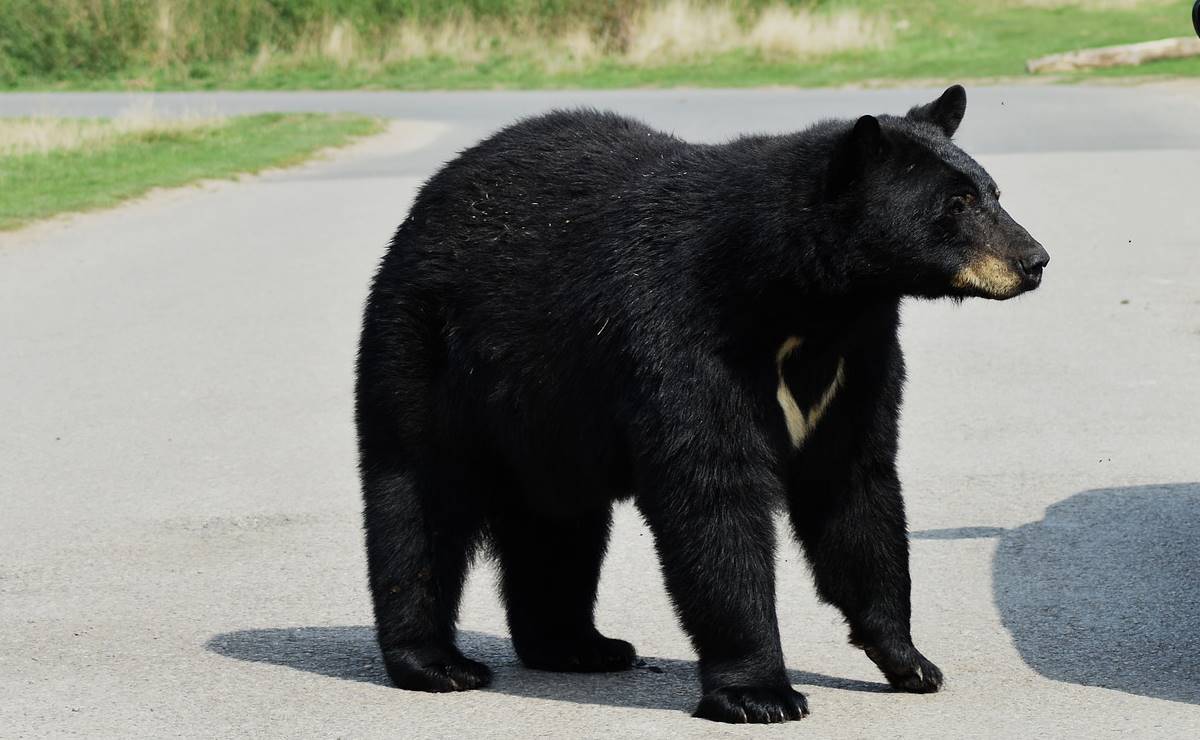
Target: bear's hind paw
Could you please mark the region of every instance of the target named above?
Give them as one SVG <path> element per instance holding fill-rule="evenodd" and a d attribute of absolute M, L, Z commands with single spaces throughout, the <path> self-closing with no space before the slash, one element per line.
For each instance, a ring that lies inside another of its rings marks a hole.
<path fill-rule="evenodd" d="M 418 650 L 396 649 L 385 651 L 385 663 L 388 675 L 397 688 L 438 693 L 471 690 L 488 686 L 492 680 L 492 671 L 483 663 L 467 658 L 454 648 L 427 648 Z"/>
<path fill-rule="evenodd" d="M 623 640 L 605 637 L 597 633 L 593 636 L 568 642 L 545 642 L 532 645 L 527 644 L 519 645 L 517 651 L 524 665 L 532 669 L 559 672 L 611 672 L 629 670 L 636 660 L 636 651 L 633 645 Z"/>

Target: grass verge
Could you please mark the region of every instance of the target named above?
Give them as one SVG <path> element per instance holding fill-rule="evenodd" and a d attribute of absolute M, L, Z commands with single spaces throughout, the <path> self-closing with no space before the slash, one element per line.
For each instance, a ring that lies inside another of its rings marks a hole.
<path fill-rule="evenodd" d="M 147 120 L 145 115 L 102 121 L 74 121 L 59 119 L 0 119 L 0 230 L 13 229 L 34 220 L 63 212 L 108 207 L 157 187 L 178 186 L 204 179 L 222 178 L 300 162 L 323 148 L 345 144 L 355 137 L 381 131 L 382 123 L 375 119 L 358 116 L 306 114 L 265 114 L 224 119 Z"/>
<path fill-rule="evenodd" d="M 452 89 L 671 86 L 832 85 L 1028 77 L 1023 66 L 1029 58 L 1075 49 L 1192 34 L 1188 0 L 843 0 L 365 0 L 62 0 L 50 5 L 29 0 L 0 0 L 0 19 L 7 10 L 11 23 L 0 23 L 0 89 Z M 1200 76 L 1200 58 L 1056 77 L 1071 80 L 1095 77 Z"/>

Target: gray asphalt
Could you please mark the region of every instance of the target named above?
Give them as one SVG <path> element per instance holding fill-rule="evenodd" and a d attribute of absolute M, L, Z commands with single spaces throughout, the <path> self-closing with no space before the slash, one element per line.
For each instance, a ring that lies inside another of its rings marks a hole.
<path fill-rule="evenodd" d="M 779 609 L 787 662 L 814 715 L 783 727 L 725 727 L 689 718 L 697 693 L 694 658 L 664 595 L 648 533 L 632 509 L 621 508 L 597 610 L 603 631 L 632 640 L 650 667 L 620 675 L 570 676 L 525 671 L 512 654 L 489 566 L 471 577 L 461 619 L 463 648 L 497 669 L 493 689 L 448 697 L 389 689 L 374 647 L 360 540 L 350 395 L 358 315 L 372 268 L 423 178 L 457 150 L 499 124 L 546 108 L 585 104 L 632 113 L 689 138 L 718 141 L 740 131 L 786 131 L 826 116 L 902 110 L 931 98 L 934 90 L 545 93 L 226 93 L 153 96 L 163 111 L 356 110 L 406 120 L 389 134 L 326 161 L 237 183 L 173 191 L 128 206 L 0 235 L 0 736 L 529 737 L 1197 737 L 1200 733 L 1200 216 L 1195 200 L 1200 158 L 1200 91 L 1195 87 L 1045 87 L 974 88 L 960 139 L 997 178 L 1009 209 L 1054 255 L 1042 290 L 1007 303 L 910 303 L 903 332 L 911 370 L 900 453 L 912 532 L 914 637 L 949 677 L 945 692 L 925 697 L 891 693 L 862 654 L 847 645 L 837 613 L 816 601 L 806 568 L 790 543 L 780 552 Z M 0 95 L 0 114 L 111 115 L 131 102 L 130 95 Z"/>

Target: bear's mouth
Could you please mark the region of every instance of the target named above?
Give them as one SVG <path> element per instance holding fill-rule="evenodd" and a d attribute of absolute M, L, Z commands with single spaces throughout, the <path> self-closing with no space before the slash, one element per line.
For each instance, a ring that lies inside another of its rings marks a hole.
<path fill-rule="evenodd" d="M 979 297 L 997 300 L 1006 300 L 1035 289 L 1040 285 L 1045 262 L 1016 259 L 1005 259 L 995 255 L 987 254 L 972 261 L 957 272 L 951 280 L 952 286 L 964 296 Z"/>

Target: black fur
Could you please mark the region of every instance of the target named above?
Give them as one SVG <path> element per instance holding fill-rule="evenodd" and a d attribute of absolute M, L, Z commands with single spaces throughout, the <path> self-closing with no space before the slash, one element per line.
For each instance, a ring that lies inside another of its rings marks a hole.
<path fill-rule="evenodd" d="M 773 515 L 785 507 L 814 570 L 821 596 L 844 611 L 852 638 L 898 690 L 936 692 L 943 677 L 911 643 L 907 535 L 894 457 L 904 369 L 897 331 L 900 298 L 1013 294 L 1036 286 L 1046 254 L 998 205 L 991 177 L 949 141 L 966 105 L 959 86 L 906 116 L 826 122 L 794 135 L 746 137 L 721 146 L 690 144 L 614 114 L 563 111 L 520 122 L 464 153 L 426 183 L 381 264 L 365 312 L 358 369 L 357 410 L 369 569 L 380 643 L 391 679 L 401 688 L 448 692 L 486 686 L 491 672 L 455 648 L 455 618 L 465 568 L 485 541 L 499 560 L 514 647 L 526 665 L 551 671 L 626 670 L 636 658 L 632 645 L 597 633 L 592 609 L 614 501 L 632 496 L 655 536 L 665 582 L 698 653 L 703 696 L 696 715 L 731 722 L 769 722 L 802 717 L 808 706 L 786 679 L 775 612 Z M 778 397 L 781 376 L 801 410 L 816 409 L 840 371 L 842 379 L 823 416 L 796 449 Z M 1001 291 L 955 277 L 986 253 L 1021 277 L 1020 286 Z M 779 349 L 792 337 L 803 339 L 796 350 L 779 361 Z"/>

